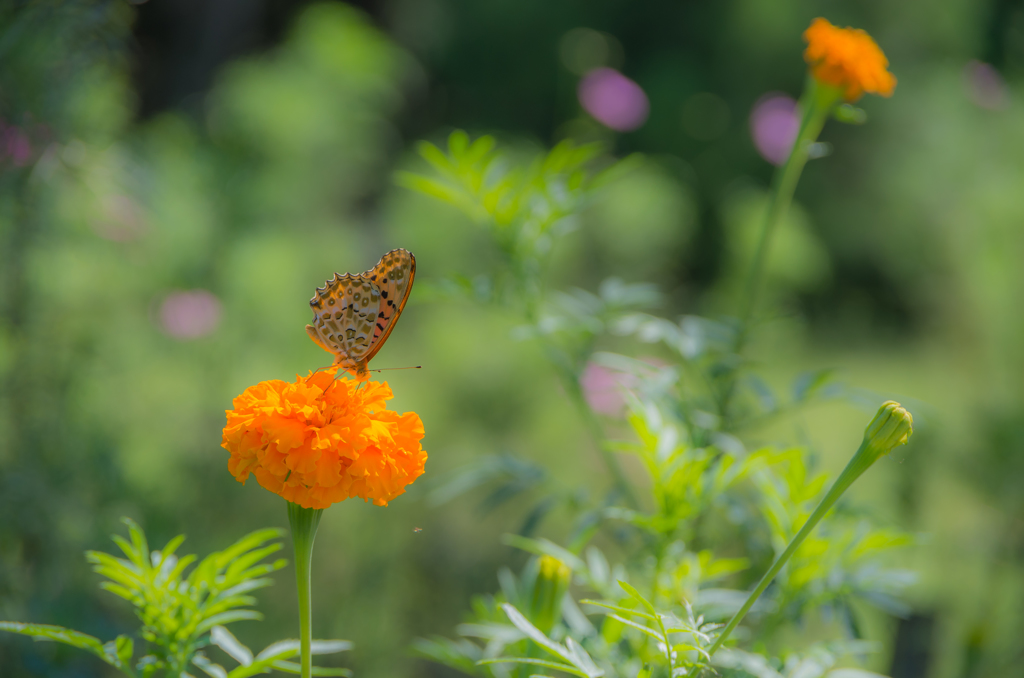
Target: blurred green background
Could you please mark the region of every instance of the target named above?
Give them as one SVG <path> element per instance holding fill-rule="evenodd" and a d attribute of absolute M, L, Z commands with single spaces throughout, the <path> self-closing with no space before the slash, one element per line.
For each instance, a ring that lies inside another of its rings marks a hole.
<path fill-rule="evenodd" d="M 164 0 L 135 5 L 105 0 L 10 0 L 0 5 L 0 619 L 56 623 L 106 638 L 134 627 L 127 604 L 97 590 L 81 551 L 107 549 L 123 514 L 140 521 L 155 546 L 184 531 L 187 552 L 207 553 L 258 527 L 286 524 L 284 502 L 252 482 L 242 487 L 228 474 L 219 434 L 232 397 L 259 380 L 291 377 L 328 361 L 303 331 L 313 288 L 335 272 L 366 270 L 391 247 L 406 247 L 418 255 L 417 283 L 398 330 L 375 360 L 376 367 L 425 366 L 388 374 L 397 411 L 416 410 L 426 423 L 427 475 L 386 509 L 349 501 L 326 511 L 314 557 L 316 635 L 356 641 L 344 662 L 362 676 L 451 675 L 405 653 L 412 637 L 450 631 L 473 593 L 494 590 L 496 566 L 523 561 L 498 536 L 521 526 L 521 506 L 486 512 L 474 495 L 440 505 L 429 501 L 431 483 L 479 456 L 505 451 L 544 462 L 554 473 L 604 481 L 596 454 L 588 467 L 559 451 L 573 448 L 583 429 L 535 346 L 514 339 L 515 317 L 443 294 L 445 278 L 482 271 L 494 255 L 483 232 L 454 210 L 393 186 L 394 170 L 421 167 L 413 144 L 461 128 L 529 150 L 568 138 L 604 141 L 615 155 L 643 152 L 646 164 L 604 191 L 557 250 L 554 286 L 593 289 L 609 275 L 662 286 L 665 315 L 723 312 L 773 168 L 758 152 L 750 113 L 769 92 L 798 97 L 805 75 L 800 34 L 815 15 L 869 30 L 886 52 L 899 82 L 893 99 L 865 98 L 868 125 L 825 127 L 832 154 L 810 165 L 772 255 L 771 276 L 779 313 L 754 349 L 761 372 L 780 384 L 804 368 L 834 367 L 851 387 L 898 399 L 914 412 L 919 429 L 913 443 L 874 468 L 853 492 L 875 519 L 922 535 L 905 557 L 921 578 L 910 591 L 911 616 L 890 621 L 886 648 L 873 667 L 896 677 L 1018 676 L 1024 652 L 1024 398 L 1024 4 L 1018 0 L 945 0 L 929 3 L 744 0 L 701 2 L 365 0 L 359 4 Z M 633 131 L 616 133 L 586 114 L 576 95 L 581 76 L 595 67 L 614 67 L 640 85 L 649 102 L 650 117 Z M 745 442 L 756 444 L 799 435 L 836 472 L 859 438 L 865 411 L 837 402 Z M 0 637 L 0 670 L 4 676 L 104 676 L 100 663 L 57 646 Z M 234 629 L 252 647 L 295 634 L 294 590 L 288 568 L 260 598 L 267 621 Z"/>

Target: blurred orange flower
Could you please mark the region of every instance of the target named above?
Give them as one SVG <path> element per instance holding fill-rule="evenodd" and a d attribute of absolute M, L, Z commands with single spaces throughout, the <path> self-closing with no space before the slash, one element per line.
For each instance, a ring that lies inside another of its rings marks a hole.
<path fill-rule="evenodd" d="M 394 397 L 387 383 L 334 378 L 334 369 L 301 376 L 293 383 L 277 380 L 265 381 L 250 387 L 233 401 L 233 410 L 228 410 L 222 444 L 231 454 L 227 468 L 243 484 L 252 472 L 261 486 L 304 508 L 322 508 L 351 497 L 359 497 L 383 506 L 405 491 L 405 487 L 423 473 L 427 454 L 419 444 L 425 432 L 419 416 L 413 412 L 401 414 L 386 409 L 386 401 Z"/>
<path fill-rule="evenodd" d="M 847 101 L 856 101 L 866 92 L 888 97 L 892 95 L 897 79 L 887 71 L 888 60 L 873 39 L 864 30 L 834 26 L 824 18 L 816 18 L 802 36 L 809 43 L 804 55 L 805 59 L 811 66 L 812 75 L 821 82 L 841 89 Z"/>

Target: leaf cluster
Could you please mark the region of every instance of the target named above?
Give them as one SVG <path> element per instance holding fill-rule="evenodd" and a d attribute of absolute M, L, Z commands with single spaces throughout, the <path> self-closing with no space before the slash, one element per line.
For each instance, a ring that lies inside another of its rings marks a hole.
<path fill-rule="evenodd" d="M 495 244 L 503 256 L 504 268 L 495 278 L 481 285 L 464 281 L 466 289 L 497 289 L 497 297 L 510 302 L 522 302 L 531 314 L 541 292 L 538 286 L 549 254 L 556 240 L 576 227 L 576 216 L 594 191 L 631 167 L 637 161 L 606 163 L 604 168 L 597 167 L 604 158 L 601 144 L 578 144 L 568 140 L 561 142 L 549 151 L 519 163 L 489 135 L 472 140 L 464 131 L 451 133 L 445 150 L 429 142 L 420 142 L 419 152 L 430 168 L 431 174 L 405 171 L 397 173 L 395 179 L 399 185 L 452 205 L 489 230 Z"/>
<path fill-rule="evenodd" d="M 490 485 L 492 506 L 526 493 L 538 498 L 523 526 L 533 533 L 555 505 L 565 508 L 576 518 L 565 548 L 550 540 L 510 536 L 505 543 L 564 562 L 574 573 L 575 591 L 563 598 L 558 624 L 542 632 L 525 595 L 535 583 L 536 560 L 530 560 L 518 581 L 507 569 L 500 572 L 501 594 L 475 599 L 470 620 L 456 629 L 460 638 L 417 641 L 418 654 L 474 676 L 528 676 L 532 670 L 583 676 L 688 676 L 712 670 L 734 675 L 821 676 L 868 675 L 834 666 L 844 657 L 864 654 L 858 617 L 864 603 L 899 613 L 898 591 L 911 580 L 907 573 L 882 566 L 888 551 L 911 542 L 905 533 L 877 528 L 841 509 L 825 519 L 747 616 L 741 646 L 709 655 L 718 626 L 744 605 L 748 587 L 785 548 L 826 490 L 827 477 L 814 469 L 813 457 L 801 447 L 747 449 L 750 434 L 823 402 L 855 397 L 827 369 L 797 375 L 787 392 L 779 393 L 758 376 L 742 349 L 750 330 L 733 319 L 687 315 L 673 320 L 650 312 L 660 299 L 654 287 L 607 280 L 596 293 L 580 290 L 545 292 L 539 237 L 559 237 L 557 224 L 570 223 L 589 192 L 635 163 L 600 160 L 599 149 L 562 144 L 546 155 L 515 167 L 488 136 L 471 142 L 464 133 L 454 133 L 446 153 L 427 143 L 420 148 L 436 175 L 399 175 L 401 184 L 454 205 L 489 227 L 519 281 L 508 289 L 526 324 L 517 331 L 520 338 L 539 342 L 608 466 L 614 487 L 602 498 L 554 478 L 540 466 L 506 454 L 485 459 L 459 473 L 440 492 L 446 501 L 470 489 Z M 626 414 L 623 422 L 604 418 L 589 405 L 581 381 L 585 369 L 603 369 L 620 383 Z M 814 618 L 838 620 L 828 629 L 841 637 L 828 643 L 794 644 L 792 630 Z M 636 459 L 647 474 L 642 491 L 618 467 L 619 457 Z M 600 536 L 624 555 L 614 567 L 593 541 Z M 656 357 L 639 359 L 621 350 L 624 342 L 635 351 L 657 351 Z M 605 163 L 605 173 L 588 178 L 586 166 Z M 619 352 L 599 349 L 613 343 Z"/>
<path fill-rule="evenodd" d="M 160 550 L 150 550 L 145 534 L 133 520 L 124 518 L 130 537 L 112 536 L 124 557 L 89 550 L 85 555 L 97 573 L 107 578 L 99 586 L 131 603 L 141 623 L 137 638 L 145 643 L 145 654 L 135 661 L 136 641 L 126 634 L 106 643 L 84 633 L 52 625 L 0 622 L 0 630 L 26 635 L 40 641 L 54 641 L 88 651 L 132 678 L 189 676 L 188 669 L 194 666 L 213 678 L 245 678 L 275 670 L 298 675 L 301 666 L 291 660 L 299 654 L 299 640 L 277 641 L 255 655 L 225 627 L 240 620 L 260 620 L 263 616 L 251 607 L 257 602 L 251 593 L 274 583 L 267 575 L 287 565 L 285 559 L 265 560 L 283 547 L 277 540 L 284 532 L 278 529 L 259 530 L 200 560 L 194 555 L 175 555 L 184 540 L 183 534 L 172 539 Z M 240 665 L 229 671 L 207 658 L 202 649 L 210 645 L 217 646 Z M 327 654 L 348 650 L 352 645 L 347 641 L 314 641 L 313 654 Z M 347 669 L 317 668 L 313 675 L 349 676 Z"/>

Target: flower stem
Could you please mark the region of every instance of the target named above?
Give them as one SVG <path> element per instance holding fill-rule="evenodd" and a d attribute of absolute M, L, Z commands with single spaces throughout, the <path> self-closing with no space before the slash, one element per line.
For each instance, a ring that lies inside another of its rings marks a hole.
<path fill-rule="evenodd" d="M 712 656 L 720 648 L 810 533 L 850 486 L 883 455 L 887 454 L 895 447 L 906 443 L 912 431 L 912 416 L 895 401 L 886 401 L 868 426 L 860 447 L 822 500 L 793 539 L 749 595 L 743 606 L 735 613 L 709 650 L 708 657 Z M 693 676 L 701 667 L 697 664 L 688 675 Z"/>
<path fill-rule="evenodd" d="M 828 117 L 840 99 L 838 90 L 818 83 L 812 78 L 800 105 L 803 111 L 799 131 L 787 160 L 774 175 L 769 203 L 746 284 L 741 316 L 744 332 L 754 313 L 772 238 L 779 221 L 789 208 L 802 171 L 808 160 L 810 149 L 817 139 Z"/>
<path fill-rule="evenodd" d="M 288 516 L 292 534 L 295 556 L 296 579 L 299 611 L 301 659 L 301 678 L 310 678 L 312 674 L 311 649 L 312 627 L 311 602 L 311 556 L 315 535 L 323 509 L 310 509 L 304 508 L 294 503 L 288 502 Z"/>
<path fill-rule="evenodd" d="M 828 117 L 842 98 L 841 91 L 811 78 L 799 105 L 802 111 L 800 127 L 789 156 L 773 177 L 769 201 L 740 304 L 740 323 L 734 344 L 734 353 L 740 355 L 749 337 L 750 327 L 757 308 L 758 294 L 763 286 L 764 273 L 772 239 L 779 222 L 790 206 L 803 169 L 809 158 L 810 149 L 817 139 Z M 728 416 L 729 405 L 736 386 L 736 375 L 734 369 L 728 378 L 728 382 L 718 410 L 723 417 Z"/>

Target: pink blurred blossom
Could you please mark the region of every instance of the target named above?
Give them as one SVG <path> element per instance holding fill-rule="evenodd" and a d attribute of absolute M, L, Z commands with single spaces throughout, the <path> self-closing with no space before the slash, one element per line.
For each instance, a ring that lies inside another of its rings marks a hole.
<path fill-rule="evenodd" d="M 610 370 L 594 363 L 588 363 L 581 377 L 580 382 L 586 400 L 591 409 L 600 414 L 611 416 L 620 416 L 625 406 L 625 401 L 622 391 L 637 386 L 637 378 L 631 374 Z"/>
<path fill-rule="evenodd" d="M 800 117 L 797 102 L 789 96 L 778 94 L 767 94 L 756 102 L 751 112 L 749 121 L 751 134 L 755 146 L 762 158 L 775 165 L 782 165 L 788 157 L 800 128 Z"/>
<path fill-rule="evenodd" d="M 15 166 L 20 167 L 28 165 L 32 158 L 32 146 L 28 135 L 23 128 L 14 125 L 6 126 L 4 120 L 0 120 L 0 158 L 9 159 Z"/>
<path fill-rule="evenodd" d="M 211 334 L 219 325 L 222 309 L 219 299 L 209 291 L 202 289 L 172 292 L 162 302 L 159 313 L 161 327 L 166 334 L 178 339 L 194 339 Z"/>
<path fill-rule="evenodd" d="M 969 98 L 978 106 L 990 110 L 1001 110 L 1006 109 L 1009 103 L 1006 85 L 999 71 L 991 65 L 973 59 L 965 68 L 964 72 L 965 84 Z"/>
<path fill-rule="evenodd" d="M 649 104 L 648 97 L 637 83 L 612 68 L 601 67 L 588 72 L 579 83 L 578 96 L 581 106 L 593 117 L 604 125 L 614 130 L 624 132 L 636 129 L 643 125 L 649 115 Z"/>

